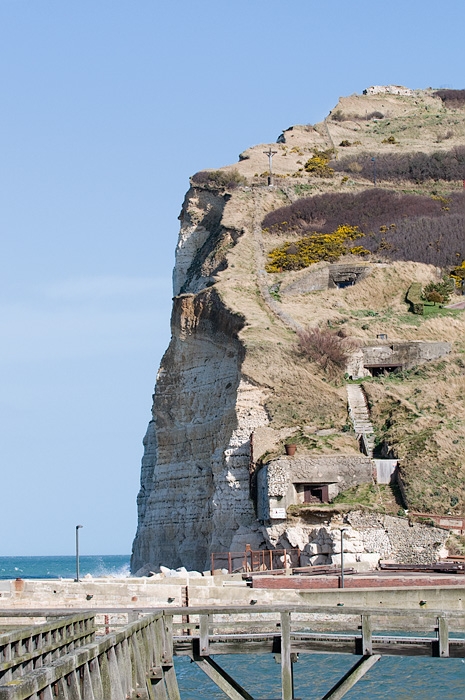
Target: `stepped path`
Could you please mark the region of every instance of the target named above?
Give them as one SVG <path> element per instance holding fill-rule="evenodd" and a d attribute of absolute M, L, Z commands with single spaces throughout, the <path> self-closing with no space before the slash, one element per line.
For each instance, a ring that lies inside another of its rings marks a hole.
<path fill-rule="evenodd" d="M 373 457 L 374 441 L 374 431 L 373 426 L 370 420 L 368 407 L 365 394 L 361 386 L 357 384 L 349 384 L 346 386 L 347 392 L 349 417 L 353 425 L 356 434 L 361 443 L 361 446 L 369 457 Z"/>

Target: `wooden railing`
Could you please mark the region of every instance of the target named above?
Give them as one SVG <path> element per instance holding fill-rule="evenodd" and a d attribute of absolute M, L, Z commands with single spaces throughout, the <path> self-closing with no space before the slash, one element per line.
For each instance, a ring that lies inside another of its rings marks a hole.
<path fill-rule="evenodd" d="M 0 683 L 0 700 L 123 700 L 141 698 L 148 700 L 180 700 L 172 655 L 187 655 L 233 700 L 254 700 L 248 692 L 211 655 L 273 652 L 281 662 L 282 700 L 294 700 L 293 666 L 299 654 L 321 652 L 354 654 L 361 657 L 322 700 L 339 700 L 383 655 L 428 656 L 465 658 L 465 611 L 427 610 L 428 601 L 420 600 L 420 609 L 402 610 L 345 606 L 343 602 L 330 606 L 285 605 L 259 606 L 253 598 L 247 607 L 221 607 L 171 608 L 147 614 L 116 632 L 84 644 L 94 633 L 93 616 L 88 613 L 58 619 L 54 622 L 4 634 L 0 638 L 0 649 L 4 679 Z"/>
<path fill-rule="evenodd" d="M 176 655 L 188 655 L 230 698 L 252 700 L 252 696 L 231 677 L 211 655 L 255 653 L 275 653 L 281 662 L 282 700 L 294 700 L 293 665 L 299 654 L 320 652 L 357 654 L 362 657 L 322 700 L 338 700 L 385 654 L 389 655 L 449 657 L 465 658 L 465 611 L 448 612 L 429 610 L 362 609 L 353 607 L 307 606 L 259 606 L 251 599 L 249 608 L 183 608 L 182 612 L 188 615 L 189 623 L 175 623 L 174 649 Z M 179 614 L 181 610 L 170 609 L 173 614 Z"/>
<path fill-rule="evenodd" d="M 77 614 L 39 625 L 19 629 L 0 635 L 0 684 L 19 678 L 35 668 L 46 665 L 61 655 L 69 653 L 75 649 L 94 641 L 95 635 L 94 616 L 91 612 L 83 614 Z"/>
<path fill-rule="evenodd" d="M 11 675 L 0 681 L 0 700 L 124 700 L 134 698 L 180 700 L 172 658 L 172 616 L 158 612 L 131 623 L 116 633 L 110 634 L 96 641 L 77 646 L 93 633 L 93 618 L 91 614 L 70 616 L 52 623 L 5 634 L 0 637 L 1 658 L 5 673 Z M 86 621 L 87 629 L 76 630 L 76 625 L 82 625 Z M 58 653 L 59 657 L 51 658 Z M 52 641 L 55 634 L 56 642 Z"/>

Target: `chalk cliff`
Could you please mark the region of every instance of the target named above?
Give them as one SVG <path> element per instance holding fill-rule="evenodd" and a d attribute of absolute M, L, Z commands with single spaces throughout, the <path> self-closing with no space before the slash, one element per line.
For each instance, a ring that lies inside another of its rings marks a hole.
<path fill-rule="evenodd" d="M 354 155 L 354 164 L 364 148 L 381 154 L 442 151 L 464 144 L 465 122 L 462 104 L 450 106 L 429 90 L 394 94 L 368 90 L 368 94 L 342 98 L 330 117 L 319 125 L 288 128 L 272 146 L 274 181 L 270 187 L 267 180 L 266 143 L 243 152 L 237 164 L 193 179 L 183 205 L 173 280 L 172 338 L 158 371 L 151 418 L 145 438 L 138 506 L 138 525 L 131 564 L 132 572 L 164 566 L 202 570 L 209 567 L 211 552 L 242 551 L 246 543 L 255 548 L 278 545 L 276 523 L 258 521 L 254 502 L 255 476 L 262 457 L 279 455 L 286 436 L 299 441 L 299 454 L 360 455 L 355 433 L 348 428 L 346 391 L 342 378 L 336 380 L 297 350 L 297 335 L 305 326 L 340 328 L 360 346 L 383 333 L 399 342 L 419 341 L 452 342 L 459 354 L 465 327 L 461 316 L 409 319 L 405 295 L 412 281 L 424 285 L 441 277 L 436 267 L 410 258 L 384 259 L 380 248 L 360 264 L 370 265 L 370 271 L 348 287 L 309 286 L 305 281 L 308 269 L 275 273 L 265 272 L 268 252 L 278 244 L 299 238 L 296 230 L 276 235 L 262 228 L 263 217 L 272 210 L 329 192 L 347 193 L 352 197 L 373 185 L 355 164 L 323 178 L 303 166 L 306 160 L 326 149 L 334 159 Z M 426 390 L 423 406 L 418 394 L 428 382 L 427 369 L 423 377 L 401 386 L 379 382 L 367 388 L 379 430 L 385 430 L 384 452 L 414 463 L 437 463 L 437 451 L 425 445 L 414 454 L 401 438 L 401 431 L 415 432 L 407 418 L 394 431 L 393 406 L 398 406 L 399 415 L 416 412 L 419 429 L 432 437 L 431 425 L 439 423 L 433 399 Z M 460 481 L 460 469 L 450 465 L 463 459 L 465 430 L 458 420 L 453 436 L 443 424 L 440 442 L 449 464 L 449 482 L 457 493 L 452 512 L 463 512 L 463 494 L 454 485 Z M 446 181 L 415 185 L 420 195 L 446 198 L 459 183 Z M 462 401 L 464 379 L 457 370 L 452 387 L 444 370 L 442 380 L 435 364 L 436 379 L 448 385 L 449 405 Z M 414 472 L 404 469 L 407 496 L 416 490 Z M 332 279 L 323 262 L 314 266 L 322 280 Z M 407 186 L 390 181 L 386 186 L 396 192 Z M 348 266 L 361 259 L 349 254 L 342 259 Z M 445 364 L 452 366 L 458 354 L 452 354 Z M 451 488 L 442 487 L 447 501 Z M 453 122 L 453 135 L 445 130 Z"/>

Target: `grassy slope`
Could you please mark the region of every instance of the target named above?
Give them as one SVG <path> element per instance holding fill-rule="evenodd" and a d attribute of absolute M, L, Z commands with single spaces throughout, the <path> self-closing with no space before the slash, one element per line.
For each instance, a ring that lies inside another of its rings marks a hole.
<path fill-rule="evenodd" d="M 404 296 L 411 281 L 427 282 L 438 275 L 434 267 L 410 262 L 399 262 L 388 266 L 377 266 L 371 276 L 354 287 L 283 298 L 281 308 L 302 325 L 331 325 L 335 328 L 344 327 L 346 333 L 361 340 L 372 340 L 379 333 L 387 333 L 390 340 L 446 340 L 453 343 L 453 353 L 445 359 L 402 375 L 363 381 L 371 406 L 378 441 L 388 445 L 399 458 L 409 506 L 413 510 L 443 513 L 465 513 L 465 313 L 444 310 L 421 317 L 411 315 Z M 228 251 L 228 268 L 219 275 L 219 290 L 228 305 L 246 316 L 247 324 L 240 335 L 247 349 L 243 372 L 264 388 L 267 395 L 266 404 L 273 428 L 294 427 L 308 437 L 314 428 L 336 428 L 339 432 L 328 442 L 306 442 L 307 448 L 313 450 L 350 452 L 356 449 L 353 435 L 343 432 L 347 419 L 344 384 L 331 382 L 317 367 L 296 354 L 296 336 L 268 308 L 260 293 L 258 279 L 263 262 L 252 233 L 254 225 L 266 212 L 303 196 L 326 191 L 359 190 L 368 184 L 359 182 L 341 184 L 340 178 L 325 181 L 308 177 L 301 179 L 286 178 L 276 189 L 236 190 L 226 208 L 222 224 L 243 229 L 243 234 L 234 248 Z M 432 151 L 465 142 L 465 111 L 444 110 L 441 103 L 426 94 L 415 99 L 354 96 L 341 101 L 338 107 L 348 112 L 377 109 L 391 113 L 390 123 L 328 123 L 333 140 L 346 138 L 349 131 L 357 131 L 364 147 Z M 293 173 L 316 142 L 320 148 L 328 144 L 327 134 L 321 124 L 314 129 L 297 128 L 287 134 L 286 154 L 274 159 L 275 173 Z M 253 182 L 262 146 L 246 151 L 247 159 L 234 166 Z M 414 192 L 449 191 L 459 183 L 428 183 L 416 188 L 410 183 L 401 190 Z M 400 146 L 382 146 L 381 141 L 389 134 L 403 135 Z M 306 271 L 269 276 L 270 285 L 277 279 L 292 279 Z M 277 243 L 266 236 L 262 240 L 265 251 Z M 454 132 L 451 138 L 441 142 L 446 127 Z M 296 152 L 291 153 L 291 136 L 295 136 Z"/>

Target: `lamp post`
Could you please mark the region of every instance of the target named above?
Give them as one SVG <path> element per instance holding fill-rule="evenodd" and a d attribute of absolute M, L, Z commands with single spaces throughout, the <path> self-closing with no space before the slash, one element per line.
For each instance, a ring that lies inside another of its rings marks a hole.
<path fill-rule="evenodd" d="M 79 582 L 80 578 L 79 565 L 79 529 L 83 527 L 82 525 L 77 525 L 76 528 L 76 535 L 75 533 L 76 541 L 76 577 L 75 582 Z"/>
<path fill-rule="evenodd" d="M 344 588 L 344 533 L 349 528 L 342 528 L 340 529 L 341 539 L 341 588 Z"/>

